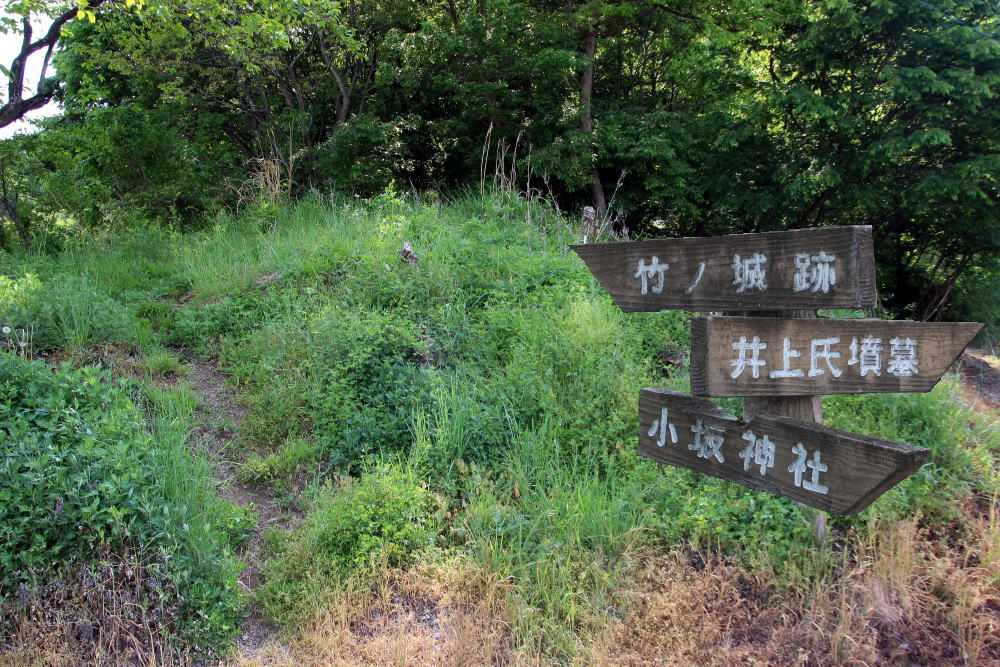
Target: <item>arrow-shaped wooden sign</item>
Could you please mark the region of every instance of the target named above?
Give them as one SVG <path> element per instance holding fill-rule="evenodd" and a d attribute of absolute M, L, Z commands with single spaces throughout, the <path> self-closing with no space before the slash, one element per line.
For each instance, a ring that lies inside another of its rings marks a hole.
<path fill-rule="evenodd" d="M 621 309 L 626 312 L 674 309 L 697 311 L 736 311 L 871 307 L 875 305 L 875 270 L 871 226 L 853 226 L 733 235 L 705 238 L 668 238 L 637 242 L 601 243 L 572 246 Z"/>
<path fill-rule="evenodd" d="M 758 396 L 746 406 L 754 416 L 745 424 L 708 400 L 659 389 L 641 391 L 639 454 L 663 462 L 712 475 L 753 488 L 788 497 L 821 510 L 844 514 L 856 513 L 918 468 L 928 456 L 928 450 L 854 434 L 767 412 L 804 413 L 801 399 L 779 397 L 876 392 L 917 392 L 930 390 L 983 325 L 976 323 L 927 323 L 875 320 L 794 318 L 794 311 L 875 306 L 875 271 L 871 227 L 857 226 L 699 238 L 661 239 L 640 242 L 591 244 L 572 246 L 621 309 L 627 312 L 675 309 L 697 311 L 784 311 L 789 319 L 765 317 L 700 317 L 692 321 L 691 392 L 700 396 Z"/>
<path fill-rule="evenodd" d="M 691 374 L 692 393 L 701 396 L 775 396 L 930 391 L 983 325 L 978 323 L 888 321 L 869 319 L 794 319 L 743 317 L 699 317 L 692 321 Z"/>
<path fill-rule="evenodd" d="M 785 417 L 758 415 L 745 424 L 709 400 L 656 388 L 648 388 L 641 391 L 639 411 L 640 424 L 638 453 L 654 460 L 711 475 L 754 489 L 788 497 L 815 508 L 839 514 L 856 514 L 915 470 L 927 459 L 930 450 L 851 433 Z"/>

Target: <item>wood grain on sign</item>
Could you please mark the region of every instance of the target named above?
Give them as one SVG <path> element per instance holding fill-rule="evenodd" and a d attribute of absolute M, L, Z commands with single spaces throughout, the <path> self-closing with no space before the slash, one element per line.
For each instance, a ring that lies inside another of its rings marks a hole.
<path fill-rule="evenodd" d="M 978 323 L 935 323 L 865 319 L 793 319 L 746 317 L 697 317 L 692 322 L 691 378 L 692 393 L 701 396 L 777 396 L 930 391 L 983 325 Z"/>
<path fill-rule="evenodd" d="M 928 457 L 929 450 L 851 433 L 785 417 L 758 415 L 745 424 L 709 400 L 656 388 L 646 388 L 640 393 L 638 454 L 657 461 L 718 477 L 757 490 L 788 497 L 811 507 L 838 514 L 858 513 L 900 481 L 917 470 Z"/>
<path fill-rule="evenodd" d="M 698 311 L 848 308 L 875 306 L 875 269 L 871 226 L 853 226 L 733 235 L 704 238 L 679 238 L 632 242 L 586 244 L 571 246 L 623 311 L 629 312 L 674 309 Z"/>

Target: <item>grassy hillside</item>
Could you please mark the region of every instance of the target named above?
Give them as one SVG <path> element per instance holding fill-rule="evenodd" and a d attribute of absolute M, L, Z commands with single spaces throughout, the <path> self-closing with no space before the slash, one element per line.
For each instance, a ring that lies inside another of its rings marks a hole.
<path fill-rule="evenodd" d="M 657 660 L 725 664 L 747 658 L 816 663 L 909 659 L 927 664 L 1000 659 L 1000 528 L 997 430 L 958 398 L 954 377 L 927 395 L 829 397 L 824 400 L 828 425 L 928 447 L 933 457 L 923 468 L 856 517 L 831 519 L 831 538 L 816 540 L 803 509 L 789 501 L 644 460 L 634 454 L 638 389 L 652 384 L 687 391 L 688 313 L 621 314 L 570 250 L 574 229 L 550 209 L 496 193 L 438 201 L 308 199 L 290 207 L 263 205 L 198 233 L 180 234 L 153 229 L 119 234 L 52 237 L 47 251 L 0 257 L 0 323 L 12 328 L 0 364 L 4 451 L 0 482 L 0 586 L 8 614 L 2 627 L 10 655 L 29 663 L 41 656 L 120 656 L 129 651 L 176 651 L 191 659 L 238 644 L 233 660 L 302 663 L 651 663 Z M 129 568 L 156 585 L 138 586 L 122 604 L 163 611 L 152 635 L 124 649 L 104 633 L 58 632 L 73 620 L 45 610 L 45 599 L 71 600 L 89 610 L 73 582 Z M 29 631 L 40 613 L 53 631 Z M 402 243 L 410 242 L 418 261 L 403 261 Z"/>

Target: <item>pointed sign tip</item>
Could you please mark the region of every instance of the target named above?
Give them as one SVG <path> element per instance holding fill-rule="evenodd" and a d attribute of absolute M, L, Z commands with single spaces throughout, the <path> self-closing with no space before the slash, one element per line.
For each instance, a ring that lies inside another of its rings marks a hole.
<path fill-rule="evenodd" d="M 640 420 L 638 454 L 654 460 L 718 477 L 753 489 L 787 497 L 815 508 L 839 514 L 852 514 L 860 511 L 919 467 L 927 457 L 928 450 L 890 441 L 873 438 L 786 417 L 758 415 L 748 422 L 740 421 L 708 399 L 662 390 L 646 388 L 640 394 Z"/>

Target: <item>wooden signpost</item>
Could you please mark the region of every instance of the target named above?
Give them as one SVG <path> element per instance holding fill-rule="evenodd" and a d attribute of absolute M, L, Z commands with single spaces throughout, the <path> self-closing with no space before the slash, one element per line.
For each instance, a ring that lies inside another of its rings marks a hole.
<path fill-rule="evenodd" d="M 790 319 L 747 317 L 698 317 L 692 323 L 691 364 L 692 393 L 701 396 L 776 396 L 871 393 L 924 392 L 931 390 L 983 325 L 976 323 L 931 323 L 866 319 Z"/>
<path fill-rule="evenodd" d="M 638 242 L 587 244 L 571 246 L 624 312 L 657 311 L 671 309 L 699 311 L 743 311 L 870 307 L 875 305 L 875 282 L 873 249 L 870 226 L 855 226 L 697 238 L 662 239 Z"/>
<path fill-rule="evenodd" d="M 657 461 L 709 474 L 758 490 L 783 495 L 820 510 L 843 514 L 857 513 L 922 465 L 929 450 L 820 426 L 819 394 L 930 391 L 982 326 L 977 323 L 931 323 L 814 317 L 816 309 L 873 307 L 876 301 L 871 227 L 857 226 L 702 238 L 664 239 L 642 242 L 593 244 L 572 246 L 621 308 L 626 312 L 675 309 L 756 313 L 781 317 L 697 317 L 692 323 L 691 381 L 694 397 L 654 387 L 641 390 L 638 453 Z M 701 396 L 745 396 L 746 423 Z M 816 532 L 824 531 L 820 513 Z"/>
<path fill-rule="evenodd" d="M 648 388 L 641 391 L 639 418 L 640 427 L 639 454 L 661 462 L 690 469 L 738 483 L 754 489 L 788 497 L 816 508 L 840 514 L 858 513 L 892 486 L 912 473 L 926 460 L 930 450 L 854 434 L 786 417 L 757 415 L 745 424 L 709 400 L 661 389 Z"/>

